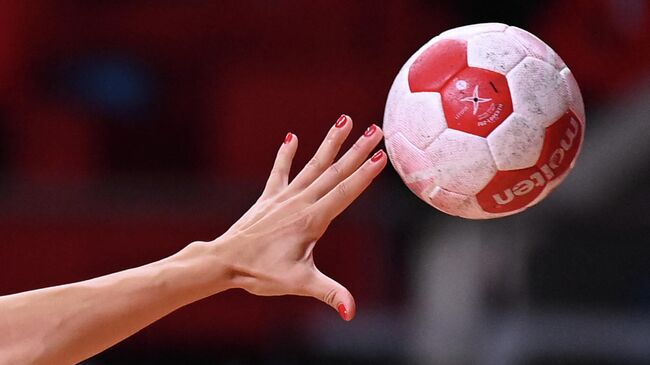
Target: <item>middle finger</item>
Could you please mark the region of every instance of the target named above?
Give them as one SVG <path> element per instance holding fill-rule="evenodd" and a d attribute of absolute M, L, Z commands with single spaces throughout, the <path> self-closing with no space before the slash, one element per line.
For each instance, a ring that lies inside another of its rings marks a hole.
<path fill-rule="evenodd" d="M 364 161 L 369 154 L 381 140 L 383 136 L 382 130 L 373 123 L 347 152 L 335 163 L 333 164 L 312 183 L 305 191 L 306 196 L 312 201 L 316 201 L 353 173 Z"/>

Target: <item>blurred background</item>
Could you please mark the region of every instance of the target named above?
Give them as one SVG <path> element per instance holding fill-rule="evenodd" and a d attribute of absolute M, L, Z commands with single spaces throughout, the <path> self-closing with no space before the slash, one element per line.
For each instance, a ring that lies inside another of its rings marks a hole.
<path fill-rule="evenodd" d="M 294 166 L 303 166 L 341 112 L 353 116 L 357 136 L 371 123 L 381 123 L 386 95 L 399 68 L 416 49 L 444 29 L 479 22 L 502 22 L 529 30 L 550 44 L 571 68 L 585 96 L 588 125 L 583 153 L 568 180 L 539 206 L 513 217 L 479 223 L 446 216 L 412 196 L 390 166 L 364 195 L 330 227 L 315 252 L 320 268 L 348 287 L 357 299 L 358 318 L 346 324 L 328 307 L 310 298 L 259 298 L 234 290 L 185 307 L 84 364 L 611 364 L 650 364 L 650 136 L 650 2 L 642 0 L 512 1 L 210 1 L 1 0 L 0 9 L 0 295 L 85 279 L 158 260 L 197 240 L 211 240 L 227 229 L 258 197 L 278 147 L 289 130 L 299 136 L 301 145 Z"/>

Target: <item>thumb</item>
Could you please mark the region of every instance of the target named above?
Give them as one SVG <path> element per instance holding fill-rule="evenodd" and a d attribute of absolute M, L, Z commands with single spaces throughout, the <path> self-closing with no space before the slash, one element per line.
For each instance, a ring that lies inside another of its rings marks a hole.
<path fill-rule="evenodd" d="M 310 286 L 309 295 L 327 304 L 339 312 L 340 316 L 346 321 L 352 320 L 356 313 L 356 307 L 354 299 L 351 293 L 343 286 L 334 280 L 324 274 L 317 269 L 313 269 L 315 270 L 311 285 Z"/>

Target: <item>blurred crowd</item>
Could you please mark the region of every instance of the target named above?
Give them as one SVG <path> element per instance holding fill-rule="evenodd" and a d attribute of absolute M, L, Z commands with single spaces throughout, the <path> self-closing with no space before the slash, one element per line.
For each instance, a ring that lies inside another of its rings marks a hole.
<path fill-rule="evenodd" d="M 359 201 L 330 228 L 315 254 L 323 269 L 348 287 L 357 299 L 360 317 L 349 325 L 339 324 L 330 309 L 304 298 L 257 298 L 235 291 L 184 308 L 88 363 L 131 363 L 325 364 L 474 363 L 504 363 L 508 345 L 493 339 L 501 353 L 478 349 L 479 336 L 498 332 L 484 323 L 508 324 L 526 308 L 561 308 L 550 320 L 571 325 L 574 312 L 604 311 L 632 322 L 633 332 L 647 333 L 650 322 L 624 317 L 631 310 L 637 319 L 650 317 L 650 250 L 647 245 L 650 154 L 642 153 L 650 99 L 650 2 L 639 0 L 458 2 L 454 1 L 204 1 L 2 0 L 0 10 L 0 295 L 79 280 L 146 263 L 170 254 L 192 241 L 214 239 L 242 214 L 260 192 L 278 147 L 289 130 L 301 139 L 295 166 L 303 166 L 341 112 L 351 115 L 358 135 L 371 123 L 381 124 L 386 95 L 399 68 L 420 45 L 447 28 L 479 22 L 501 22 L 527 29 L 551 45 L 571 69 L 583 91 L 587 112 L 587 142 L 577 164 L 587 166 L 532 212 L 495 222 L 468 222 L 444 216 L 412 196 L 389 168 Z M 550 345 L 529 357 L 519 356 L 515 363 L 565 364 L 561 351 Z M 589 347 L 571 355 L 577 365 L 593 363 Z M 624 350 L 607 352 L 614 364 L 625 364 Z M 642 351 L 629 361 L 650 362 L 650 355 Z M 609 165 L 617 185 L 607 184 Z M 468 263 L 485 269 L 463 270 Z M 532 321 L 546 323 L 542 314 Z"/>

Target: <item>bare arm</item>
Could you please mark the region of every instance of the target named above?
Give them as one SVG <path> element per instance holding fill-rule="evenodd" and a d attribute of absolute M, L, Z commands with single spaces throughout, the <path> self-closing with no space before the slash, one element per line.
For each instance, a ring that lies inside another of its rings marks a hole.
<path fill-rule="evenodd" d="M 226 265 L 210 262 L 211 257 L 203 252 L 206 248 L 194 243 L 177 254 L 154 263 L 86 281 L 0 297 L 0 364 L 74 364 L 97 353 L 129 336 L 181 306 L 226 289 L 228 269 Z"/>
<path fill-rule="evenodd" d="M 289 169 L 297 148 L 297 136 L 290 134 L 280 148 L 272 171 L 262 195 L 252 208 L 222 236 L 211 242 L 194 242 L 176 254 L 162 260 L 140 267 L 81 282 L 0 297 L 0 364 L 73 364 L 100 352 L 180 307 L 230 288 L 242 288 L 256 295 L 298 295 L 315 297 L 333 307 L 346 320 L 352 319 L 356 310 L 352 295 L 343 286 L 319 271 L 314 264 L 312 253 L 315 244 L 332 220 L 354 201 L 386 164 L 386 156 L 381 152 L 366 160 L 368 155 L 381 139 L 381 130 L 373 125 L 337 163 L 332 164 L 343 142 L 351 130 L 352 122 L 349 117 L 343 117 L 332 128 L 309 164 L 289 184 Z"/>

